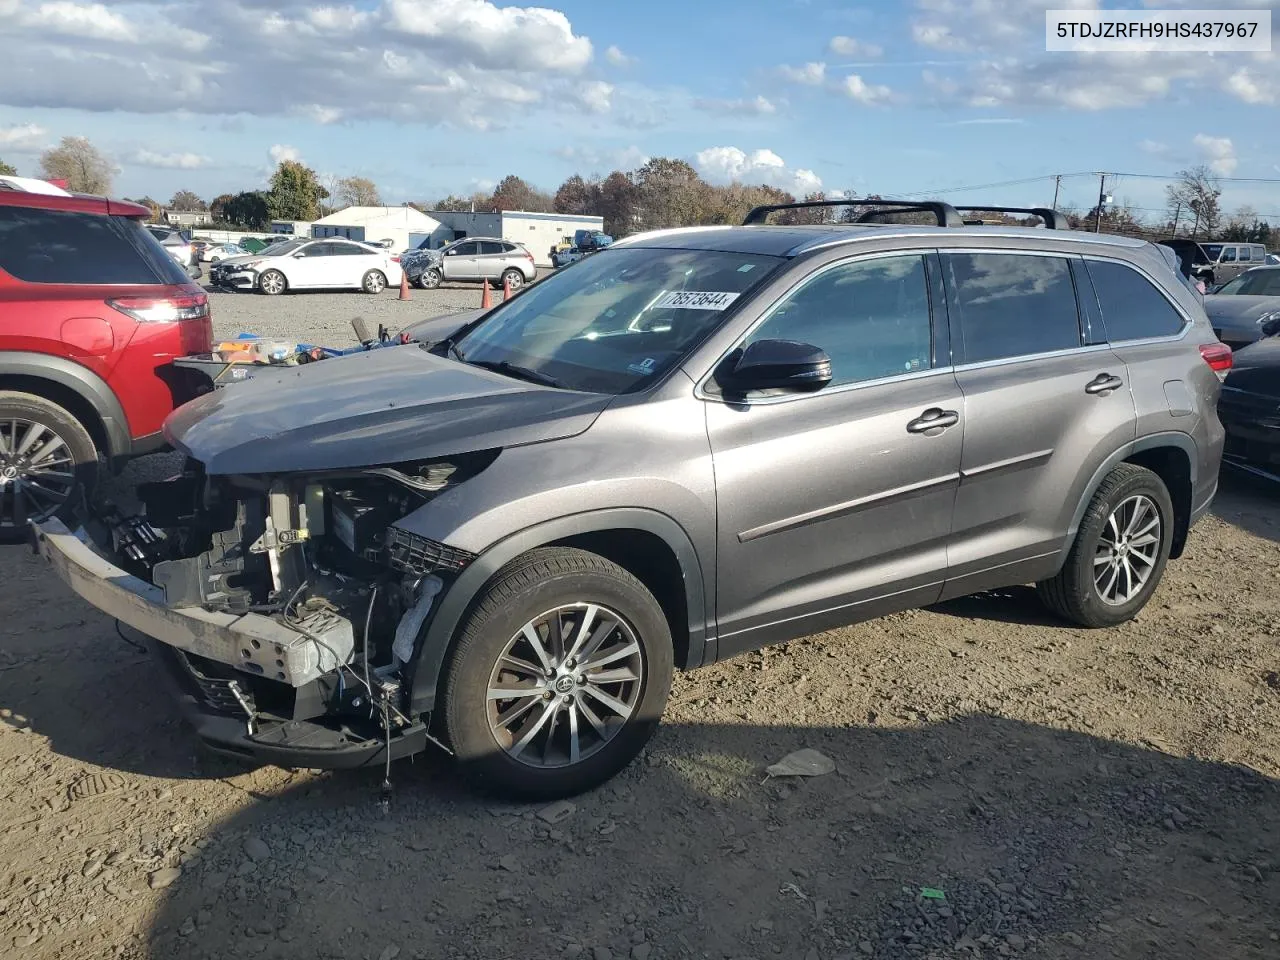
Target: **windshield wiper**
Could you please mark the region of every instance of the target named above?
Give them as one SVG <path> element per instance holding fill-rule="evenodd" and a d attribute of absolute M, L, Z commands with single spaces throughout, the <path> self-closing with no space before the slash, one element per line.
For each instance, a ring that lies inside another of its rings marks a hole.
<path fill-rule="evenodd" d="M 515 378 L 550 387 L 562 387 L 561 382 L 555 378 L 530 368 L 504 361 L 463 360 L 463 362 Z"/>

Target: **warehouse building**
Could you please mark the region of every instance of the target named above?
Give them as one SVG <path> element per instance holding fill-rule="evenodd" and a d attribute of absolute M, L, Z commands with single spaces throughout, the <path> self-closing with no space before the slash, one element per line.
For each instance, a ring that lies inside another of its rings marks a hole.
<path fill-rule="evenodd" d="M 522 211 L 467 212 L 431 211 L 429 218 L 439 222 L 435 230 L 421 234 L 409 245 L 418 247 L 424 239 L 429 239 L 431 248 L 438 248 L 454 240 L 469 237 L 496 237 L 521 244 L 532 253 L 538 266 L 549 266 L 551 248 L 565 237 L 572 237 L 576 230 L 603 231 L 603 218 L 599 216 L 576 215 Z"/>
<path fill-rule="evenodd" d="M 432 235 L 442 227 L 439 221 L 410 206 L 378 207 L 352 206 L 321 218 L 311 225 L 310 236 L 314 238 L 341 237 L 358 241 L 373 242 L 391 241 L 391 249 L 398 252 L 418 244 L 412 238 L 417 237 L 419 241 L 424 237 Z"/>

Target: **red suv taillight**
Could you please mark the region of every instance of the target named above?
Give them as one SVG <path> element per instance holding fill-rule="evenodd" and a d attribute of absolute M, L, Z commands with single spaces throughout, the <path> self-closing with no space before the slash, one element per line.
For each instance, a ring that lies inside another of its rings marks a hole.
<path fill-rule="evenodd" d="M 1233 356 L 1232 349 L 1224 343 L 1219 343 L 1200 344 L 1199 350 L 1203 359 L 1220 378 L 1225 378 L 1226 374 L 1233 368 Z"/>
<path fill-rule="evenodd" d="M 197 294 L 163 298 L 141 297 L 130 297 L 112 298 L 105 300 L 108 306 L 140 322 L 173 322 L 202 319 L 210 315 L 207 294 Z"/>

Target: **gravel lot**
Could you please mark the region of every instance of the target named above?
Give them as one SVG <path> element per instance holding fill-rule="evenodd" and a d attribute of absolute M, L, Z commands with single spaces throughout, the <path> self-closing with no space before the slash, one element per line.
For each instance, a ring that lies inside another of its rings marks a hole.
<path fill-rule="evenodd" d="M 65 591 L 23 548 L 0 550 L 0 752 L 0 956 L 30 958 L 454 958 L 579 957 L 600 960 L 971 957 L 1280 958 L 1280 610 L 1280 494 L 1228 476 L 1218 500 L 1140 619 L 1111 632 L 1070 629 L 1043 614 L 1025 588 L 976 597 L 807 638 L 676 679 L 667 723 L 642 758 L 613 783 L 556 812 L 495 804 L 455 785 L 446 758 L 432 755 L 394 770 L 395 794 L 387 815 L 378 807 L 380 772 L 330 774 L 240 767 L 196 755 L 151 663 L 117 635 L 112 622 Z M 478 287 L 413 293 L 413 303 L 350 293 L 267 297 L 214 294 L 217 330 L 344 343 L 354 314 L 391 325 L 478 303 Z M 835 759 L 836 772 L 801 782 L 765 778 L 763 766 L 803 746 Z M 134 465 L 116 488 L 165 465 L 158 456 Z"/>

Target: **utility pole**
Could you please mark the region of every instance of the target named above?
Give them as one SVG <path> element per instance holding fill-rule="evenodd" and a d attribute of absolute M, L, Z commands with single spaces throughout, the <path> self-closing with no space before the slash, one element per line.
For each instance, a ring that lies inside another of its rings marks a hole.
<path fill-rule="evenodd" d="M 1180 218 L 1181 204 L 1180 200 L 1176 202 L 1175 213 L 1173 220 L 1172 237 L 1176 237 Z"/>
<path fill-rule="evenodd" d="M 1062 179 L 1061 175 L 1055 175 L 1055 188 L 1053 200 L 1051 207 L 1051 209 L 1057 210 L 1061 180 Z"/>
<path fill-rule="evenodd" d="M 1104 202 L 1105 200 L 1105 173 L 1100 173 L 1100 188 L 1096 210 L 1095 225 L 1095 233 L 1100 233 L 1100 228 Z"/>

